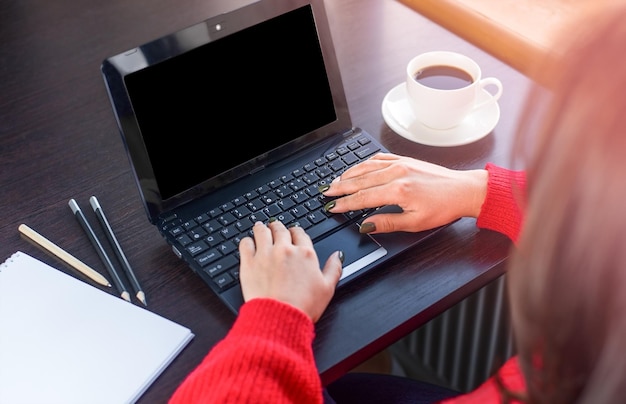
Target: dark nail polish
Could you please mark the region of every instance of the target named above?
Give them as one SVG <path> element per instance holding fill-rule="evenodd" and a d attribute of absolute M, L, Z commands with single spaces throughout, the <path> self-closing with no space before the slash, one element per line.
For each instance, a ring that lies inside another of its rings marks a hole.
<path fill-rule="evenodd" d="M 339 250 L 338 253 L 338 257 L 343 265 L 344 262 L 345 260 L 345 255 L 343 251 L 341 250 Z"/>
<path fill-rule="evenodd" d="M 270 217 L 269 219 L 269 223 L 271 223 L 277 221 L 277 218 L 275 217 Z"/>
<path fill-rule="evenodd" d="M 373 232 L 376 230 L 376 227 L 374 223 L 370 222 L 365 222 L 360 226 L 359 231 L 360 233 L 365 234 Z"/>
<path fill-rule="evenodd" d="M 327 191 L 330 187 L 331 186 L 327 184 L 325 185 L 321 185 L 318 187 L 318 191 L 321 193 L 323 193 Z"/>
<path fill-rule="evenodd" d="M 329 202 L 324 205 L 324 210 L 327 212 L 331 211 L 334 208 L 336 204 L 336 203 L 334 200 Z"/>

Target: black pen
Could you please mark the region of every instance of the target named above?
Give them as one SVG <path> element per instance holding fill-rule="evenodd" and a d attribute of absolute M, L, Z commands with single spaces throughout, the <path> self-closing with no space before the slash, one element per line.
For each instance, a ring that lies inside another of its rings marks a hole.
<path fill-rule="evenodd" d="M 136 296 L 143 304 L 147 306 L 145 295 L 120 245 L 116 238 L 112 229 L 96 197 L 91 195 L 90 203 L 100 223 L 104 229 L 107 237 L 110 243 L 114 248 L 115 253 L 117 257 L 128 277 L 136 294 Z"/>
<path fill-rule="evenodd" d="M 75 216 L 90 240 L 113 280 L 113 282 L 120 293 L 122 298 L 130 303 L 130 295 L 126 290 L 120 278 L 107 255 L 104 249 L 80 208 L 74 199 L 70 199 L 69 203 L 68 203 Z"/>

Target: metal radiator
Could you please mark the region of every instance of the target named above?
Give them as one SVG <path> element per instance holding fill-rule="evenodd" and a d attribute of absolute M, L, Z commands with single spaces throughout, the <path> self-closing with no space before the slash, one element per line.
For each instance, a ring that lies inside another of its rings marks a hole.
<path fill-rule="evenodd" d="M 505 296 L 505 274 L 488 285 L 459 303 L 392 346 L 391 351 L 394 360 L 398 361 L 407 376 L 445 386 L 461 392 L 471 391 L 485 380 L 507 359 L 513 355 L 514 349 Z"/>

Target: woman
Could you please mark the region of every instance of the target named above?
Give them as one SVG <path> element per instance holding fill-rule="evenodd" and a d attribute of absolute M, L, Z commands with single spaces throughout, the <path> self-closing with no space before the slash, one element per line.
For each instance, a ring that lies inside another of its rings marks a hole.
<path fill-rule="evenodd" d="M 448 391 L 435 392 L 429 399 L 448 403 L 521 401 L 531 403 L 623 403 L 626 396 L 626 264 L 626 215 L 622 213 L 626 192 L 626 182 L 621 177 L 626 171 L 626 123 L 622 116 L 626 108 L 626 71 L 620 68 L 624 62 L 623 45 L 626 41 L 625 6 L 589 16 L 574 31 L 579 39 L 553 64 L 543 67 L 543 83 L 550 83 L 549 92 L 539 88 L 531 96 L 519 131 L 517 153 L 525 164 L 525 174 L 488 165 L 485 170 L 457 171 L 396 155 L 380 155 L 344 173 L 324 194 L 339 198 L 327 207 L 332 213 L 396 202 L 405 210 L 400 214 L 373 217 L 362 228 L 363 232 L 414 231 L 437 226 L 461 216 L 477 217 L 477 225 L 505 233 L 517 243 L 509 264 L 508 287 L 517 356 L 508 361 L 491 379 L 474 391 L 460 396 Z M 245 239 L 240 243 L 242 288 L 246 302 L 230 332 L 180 386 L 170 402 L 268 402 L 321 403 L 325 399 L 341 403 L 342 393 L 355 380 L 346 378 L 328 386 L 326 398 L 316 369 L 311 346 L 315 324 L 332 297 L 340 272 L 342 253 L 332 254 L 320 272 L 310 240 L 300 228 L 287 229 L 278 222 L 254 225 L 255 240 Z M 410 380 L 401 386 L 403 402 L 420 402 L 429 386 Z M 291 276 L 290 268 L 306 274 L 306 280 Z"/>

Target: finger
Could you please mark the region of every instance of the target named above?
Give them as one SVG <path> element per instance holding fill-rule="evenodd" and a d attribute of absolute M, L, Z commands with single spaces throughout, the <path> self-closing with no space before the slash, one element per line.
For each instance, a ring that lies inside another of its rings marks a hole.
<path fill-rule="evenodd" d="M 405 157 L 403 156 L 387 152 L 388 153 L 383 152 L 379 152 L 368 159 L 365 161 L 374 162 L 381 161 L 385 161 L 390 162 L 404 159 Z"/>
<path fill-rule="evenodd" d="M 403 156 L 392 153 L 386 152 L 388 153 L 380 152 L 371 157 L 370 160 L 398 160 L 403 158 Z"/>
<path fill-rule="evenodd" d="M 330 286 L 335 288 L 339 281 L 343 270 L 343 251 L 337 251 L 330 256 L 327 260 L 322 271 L 323 276 Z"/>
<path fill-rule="evenodd" d="M 240 277 L 242 284 L 247 283 L 248 271 L 252 269 L 252 261 L 256 253 L 256 249 L 254 241 L 251 237 L 245 237 L 239 242 L 240 264 Z"/>
<path fill-rule="evenodd" d="M 250 237 L 245 237 L 240 240 L 239 245 L 240 246 L 238 246 L 240 254 L 243 258 L 244 255 L 249 256 L 253 256 L 256 250 L 254 240 Z"/>
<path fill-rule="evenodd" d="M 277 220 L 272 220 L 268 225 L 269 229 L 271 230 L 273 242 L 274 245 L 279 244 L 292 244 L 292 239 L 291 234 L 287 228 L 285 227 L 283 223 Z"/>
<path fill-rule="evenodd" d="M 395 158 L 385 158 L 390 156 L 383 153 L 379 153 L 368 159 L 352 167 L 347 170 L 341 175 L 342 179 L 345 179 L 361 175 L 369 171 L 375 170 L 382 166 L 383 167 L 389 164 L 390 161 L 395 160 Z"/>
<path fill-rule="evenodd" d="M 402 231 L 407 232 L 413 232 L 427 230 L 437 226 L 438 221 L 425 220 L 423 216 L 416 212 L 405 212 L 401 213 L 392 213 L 374 214 L 364 219 L 359 228 L 359 232 L 368 234 L 385 233 L 398 232 Z"/>
<path fill-rule="evenodd" d="M 370 164 L 387 163 L 403 159 L 403 156 L 398 155 L 391 153 L 380 152 L 373 155 L 373 156 L 357 165 L 350 168 L 345 172 L 358 172 L 355 168 L 361 166 L 366 163 Z"/>
<path fill-rule="evenodd" d="M 348 195 L 335 199 L 327 203 L 324 207 L 328 212 L 335 213 L 343 213 L 363 209 L 376 208 L 381 206 L 394 204 L 397 203 L 398 195 L 387 183 L 383 185 L 365 188 Z"/>
<path fill-rule="evenodd" d="M 266 246 L 272 245 L 273 241 L 271 230 L 263 223 L 257 220 L 252 228 L 254 240 L 255 245 L 257 250 Z"/>
<path fill-rule="evenodd" d="M 408 226 L 409 224 L 404 222 L 407 220 L 407 215 L 401 218 L 402 214 L 375 214 L 364 219 L 359 228 L 359 232 L 366 234 L 387 233 L 399 231 L 402 231 L 403 226 Z"/>
<path fill-rule="evenodd" d="M 375 173 L 379 173 L 390 165 L 390 162 L 380 161 L 375 161 L 370 159 L 351 168 L 344 172 L 341 176 L 336 178 L 329 184 L 329 188 L 323 192 L 324 195 L 329 196 L 336 196 L 349 194 L 354 192 L 359 189 L 374 185 L 377 185 L 376 181 L 381 182 L 377 180 L 378 177 L 371 176 Z"/>
<path fill-rule="evenodd" d="M 347 170 L 339 177 L 343 180 L 362 175 L 368 172 L 377 170 L 388 166 L 392 163 L 396 161 L 400 160 L 404 157 L 389 153 L 378 153 L 370 158 L 352 167 Z"/>
<path fill-rule="evenodd" d="M 354 171 L 347 171 L 335 180 L 329 185 L 329 189 L 323 191 L 324 196 L 339 196 L 352 194 L 358 191 L 383 185 L 388 184 L 392 181 L 407 175 L 406 168 L 401 164 L 395 164 L 388 160 L 382 161 L 379 160 L 375 161 L 367 161 L 353 167 Z"/>
<path fill-rule="evenodd" d="M 310 236 L 306 233 L 304 229 L 298 226 L 294 226 L 289 228 L 294 245 L 305 246 L 313 246 L 312 240 L 311 240 Z"/>

